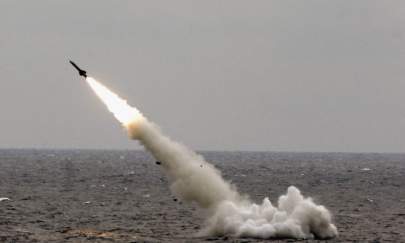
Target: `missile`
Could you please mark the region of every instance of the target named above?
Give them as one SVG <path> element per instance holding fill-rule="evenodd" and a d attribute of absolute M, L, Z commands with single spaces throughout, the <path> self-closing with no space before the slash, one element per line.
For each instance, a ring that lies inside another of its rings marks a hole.
<path fill-rule="evenodd" d="M 79 73 L 79 75 L 85 77 L 83 78 L 87 78 L 87 76 L 86 71 L 79 68 L 73 61 L 69 60 L 69 61 L 73 66 Z"/>

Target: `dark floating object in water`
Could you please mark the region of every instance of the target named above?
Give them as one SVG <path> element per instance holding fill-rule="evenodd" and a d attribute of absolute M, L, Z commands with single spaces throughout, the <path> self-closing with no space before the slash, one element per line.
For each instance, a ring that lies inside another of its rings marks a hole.
<path fill-rule="evenodd" d="M 159 161 L 154 162 L 158 165 L 161 165 L 161 162 Z"/>

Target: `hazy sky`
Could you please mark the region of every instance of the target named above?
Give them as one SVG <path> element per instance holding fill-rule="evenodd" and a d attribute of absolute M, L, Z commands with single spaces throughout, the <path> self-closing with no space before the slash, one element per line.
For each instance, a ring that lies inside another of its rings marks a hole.
<path fill-rule="evenodd" d="M 1 0 L 0 5 L 0 148 L 139 148 L 138 143 L 128 140 L 124 131 L 68 63 L 70 58 L 85 69 L 94 77 L 121 95 L 159 125 L 169 135 L 195 149 L 216 150 L 327 151 L 367 152 L 405 152 L 405 1 L 378 0 L 292 1 L 285 0 L 273 1 L 215 1 L 211 0 L 189 1 L 104 1 L 100 0 L 86 1 L 33 1 Z"/>

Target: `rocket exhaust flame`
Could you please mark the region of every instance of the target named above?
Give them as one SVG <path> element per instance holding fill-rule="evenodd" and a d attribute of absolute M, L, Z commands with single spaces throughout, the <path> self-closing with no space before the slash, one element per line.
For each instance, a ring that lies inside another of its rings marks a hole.
<path fill-rule="evenodd" d="M 332 221 L 332 217 L 329 211 L 323 206 L 315 204 L 311 198 L 305 198 L 296 187 L 290 186 L 286 194 L 279 197 L 278 206 L 273 206 L 269 199 L 265 198 L 261 204 L 252 203 L 247 196 L 240 195 L 235 186 L 224 180 L 221 176 L 221 172 L 203 158 L 183 145 L 172 140 L 163 134 L 157 126 L 148 120 L 135 108 L 128 105 L 126 101 L 92 78 L 86 77 L 87 82 L 96 94 L 126 129 L 131 138 L 139 140 L 143 145 L 161 164 L 170 181 L 170 189 L 176 196 L 184 201 L 197 203 L 200 207 L 207 209 L 208 215 L 205 228 L 199 233 L 203 235 L 230 235 L 238 237 L 268 238 L 275 237 L 288 237 L 301 239 L 314 238 L 334 238 L 338 233 L 336 228 Z"/>
<path fill-rule="evenodd" d="M 126 100 L 122 99 L 116 94 L 111 91 L 105 86 L 100 83 L 91 77 L 87 77 L 86 80 L 89 85 L 96 94 L 107 107 L 108 110 L 113 113 L 116 119 L 125 127 L 134 122 L 140 119 L 143 117 L 139 110 L 135 108 L 128 105 Z"/>

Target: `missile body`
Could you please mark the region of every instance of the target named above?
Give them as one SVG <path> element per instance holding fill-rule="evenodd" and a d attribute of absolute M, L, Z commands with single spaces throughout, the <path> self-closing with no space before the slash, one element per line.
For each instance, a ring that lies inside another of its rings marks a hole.
<path fill-rule="evenodd" d="M 87 76 L 86 71 L 79 68 L 73 61 L 69 60 L 69 61 L 79 73 L 79 75 L 85 77 L 83 78 L 87 78 Z"/>

